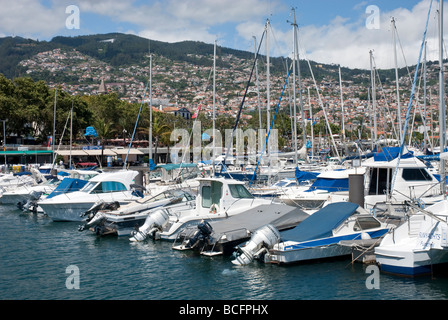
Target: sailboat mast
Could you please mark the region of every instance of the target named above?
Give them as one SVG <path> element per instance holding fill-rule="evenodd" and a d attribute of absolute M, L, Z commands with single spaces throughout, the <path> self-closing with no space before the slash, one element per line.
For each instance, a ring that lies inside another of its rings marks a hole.
<path fill-rule="evenodd" d="M 212 147 L 213 145 L 212 158 L 212 169 L 214 172 L 215 152 L 215 143 L 216 139 L 215 126 L 215 112 L 216 92 L 216 46 L 217 42 L 215 39 L 214 44 L 214 50 L 213 69 L 213 129 L 212 127 L 213 142 Z"/>
<path fill-rule="evenodd" d="M 428 145 L 429 140 L 428 136 L 427 123 L 427 62 L 426 58 L 427 52 L 427 44 L 425 41 L 424 54 L 423 66 L 424 90 L 424 102 L 423 100 L 424 106 L 423 118 L 424 132 L 424 151 L 426 152 Z"/>
<path fill-rule="evenodd" d="M 311 88 L 307 87 L 308 97 L 308 101 L 310 114 L 311 124 L 310 122 L 311 138 L 311 155 L 313 160 L 311 161 L 314 161 L 314 133 L 313 128 L 314 124 L 312 108 L 311 103 L 310 93 L 310 89 Z"/>
<path fill-rule="evenodd" d="M 269 19 L 267 19 L 266 26 L 266 55 L 267 67 L 266 74 L 267 80 L 266 78 L 267 84 L 267 111 L 267 125 L 266 129 L 268 132 L 270 125 L 270 67 L 269 46 L 269 33 L 268 35 L 269 27 L 269 23 L 270 25 Z M 270 153 L 270 143 L 268 139 L 267 144 L 267 152 L 266 152 L 269 159 Z"/>
<path fill-rule="evenodd" d="M 153 110 L 152 101 L 153 96 L 152 85 L 152 55 L 150 52 L 150 106 L 149 110 L 150 112 L 149 135 L 149 145 L 148 143 L 149 149 L 149 159 L 153 160 L 152 145 L 152 126 L 153 122 L 152 115 Z"/>
<path fill-rule="evenodd" d="M 440 118 L 439 122 L 440 128 L 440 153 L 443 153 L 445 151 L 446 141 L 446 114 L 444 96 L 445 96 L 444 81 L 444 77 L 443 50 L 443 0 L 439 0 L 439 94 L 440 114 Z M 441 159 L 440 164 L 441 184 L 444 197 L 446 197 L 446 184 L 445 179 L 446 174 L 445 169 L 445 160 Z"/>
<path fill-rule="evenodd" d="M 72 135 L 73 121 L 73 113 L 74 101 L 72 98 L 72 106 L 70 114 L 71 121 L 70 122 L 70 149 L 69 164 L 69 168 L 71 168 L 72 164 L 72 139 L 73 133 Z"/>
<path fill-rule="evenodd" d="M 262 127 L 262 122 L 261 107 L 260 98 L 259 83 L 258 68 L 257 49 L 257 41 L 255 36 L 253 36 L 254 42 L 254 56 L 256 60 L 255 63 L 256 78 L 257 94 L 258 103 L 259 121 L 259 129 L 263 128 Z"/>
<path fill-rule="evenodd" d="M 396 27 L 394 17 L 391 18 L 392 28 L 393 37 L 394 55 L 395 70 L 396 82 L 396 86 L 397 106 L 397 114 L 396 116 L 398 121 L 399 133 L 398 137 L 401 142 L 402 136 L 401 108 L 400 101 L 399 86 L 398 65 L 397 59 L 396 40 Z"/>
<path fill-rule="evenodd" d="M 57 88 L 55 88 L 55 93 L 54 110 L 54 114 L 53 129 L 52 146 L 52 152 L 53 158 L 52 165 L 52 169 L 54 168 L 55 158 L 55 139 L 56 121 L 56 114 L 57 96 Z"/>
<path fill-rule="evenodd" d="M 375 73 L 375 69 L 373 65 L 373 52 L 374 51 L 370 50 L 370 60 L 371 72 L 372 92 L 372 107 L 373 113 L 374 131 L 374 135 L 373 139 L 375 144 L 377 141 L 377 127 L 376 108 L 376 92 Z"/>
<path fill-rule="evenodd" d="M 293 114 L 294 119 L 293 128 L 293 135 L 292 135 L 294 142 L 294 161 L 296 168 L 298 164 L 298 158 L 297 151 L 298 153 L 297 138 L 297 121 L 296 90 L 296 62 L 297 54 L 296 47 L 297 49 L 296 42 L 297 41 L 296 34 L 296 26 L 295 12 L 293 7 L 292 11 L 294 16 L 293 29 L 293 82 L 293 109 L 294 107 Z"/>
<path fill-rule="evenodd" d="M 294 48 L 296 60 L 297 68 L 297 73 L 299 85 L 299 101 L 301 109 L 302 125 L 303 146 L 307 145 L 306 144 L 305 120 L 305 116 L 303 100 L 302 93 L 302 83 L 301 78 L 300 63 L 298 45 L 298 36 L 297 32 L 298 26 L 296 20 L 295 11 L 293 8 L 294 21 L 293 26 L 294 24 L 294 44 L 295 48 Z M 305 157 L 305 162 L 308 163 L 308 157 Z M 295 85 L 294 87 L 294 93 L 295 91 Z M 296 148 L 296 152 L 297 154 L 297 150 Z"/>
<path fill-rule="evenodd" d="M 345 131 L 345 127 L 344 108 L 344 103 L 343 94 L 342 83 L 341 68 L 339 65 L 339 75 L 340 91 L 341 109 L 341 117 L 342 125 L 341 123 L 342 135 L 342 142 L 345 147 L 346 148 L 347 148 L 345 139 L 346 141 Z M 347 151 L 346 149 L 346 153 L 347 155 Z"/>

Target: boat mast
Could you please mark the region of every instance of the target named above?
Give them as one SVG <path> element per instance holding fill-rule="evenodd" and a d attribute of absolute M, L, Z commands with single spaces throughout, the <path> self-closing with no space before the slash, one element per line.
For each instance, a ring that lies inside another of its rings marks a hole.
<path fill-rule="evenodd" d="M 55 139 L 56 115 L 57 96 L 57 88 L 55 88 L 55 93 L 54 110 L 54 114 L 53 129 L 52 146 L 53 161 L 52 162 L 52 169 L 54 169 L 55 159 Z"/>
<path fill-rule="evenodd" d="M 297 54 L 296 47 L 297 49 L 296 27 L 297 27 L 294 8 L 292 8 L 294 20 L 293 24 L 292 22 L 293 28 L 293 82 L 293 115 L 294 119 L 293 134 L 292 136 L 294 141 L 294 157 L 295 165 L 297 168 L 298 164 L 298 158 L 297 151 L 298 153 L 297 138 L 297 121 L 296 90 L 296 60 Z"/>
<path fill-rule="evenodd" d="M 293 22 L 294 30 L 294 48 L 296 60 L 297 68 L 297 73 L 299 85 L 299 101 L 301 109 L 302 125 L 303 146 L 306 146 L 306 142 L 305 121 L 305 117 L 303 100 L 302 93 L 302 83 L 301 78 L 300 63 L 298 45 L 298 36 L 297 32 L 298 30 L 298 26 L 296 20 L 295 11 L 293 8 L 294 24 Z M 305 163 L 309 163 L 307 155 L 305 158 Z M 297 147 L 296 145 L 296 155 L 297 153 Z M 294 86 L 294 93 L 295 91 L 295 84 Z"/>
<path fill-rule="evenodd" d="M 256 36 L 253 36 L 254 42 L 254 47 L 255 63 L 256 78 L 257 94 L 258 103 L 259 121 L 259 129 L 263 128 L 262 127 L 262 122 L 261 107 L 260 98 L 259 83 L 258 68 L 257 49 L 257 45 Z"/>
<path fill-rule="evenodd" d="M 311 155 L 313 160 L 311 161 L 314 161 L 314 133 L 313 128 L 314 124 L 312 108 L 311 104 L 310 93 L 310 89 L 311 88 L 307 87 L 308 97 L 308 101 L 310 114 L 311 124 L 310 122 L 311 136 Z"/>
<path fill-rule="evenodd" d="M 149 159 L 151 160 L 153 159 L 152 146 L 152 122 L 153 124 L 152 113 L 153 109 L 152 102 L 153 95 L 152 88 L 152 55 L 150 52 L 150 106 L 149 110 L 150 112 L 149 135 Z M 150 46 L 150 41 L 149 44 Z"/>
<path fill-rule="evenodd" d="M 394 17 L 391 18 L 393 37 L 394 58 L 395 66 L 396 85 L 397 105 L 397 115 L 396 115 L 398 122 L 399 132 L 398 137 L 401 142 L 402 134 L 401 110 L 400 101 L 399 86 L 398 65 L 397 60 L 396 39 L 396 27 Z"/>
<path fill-rule="evenodd" d="M 427 126 L 427 63 L 427 57 L 426 59 L 427 51 L 427 42 L 425 42 L 424 53 L 423 67 L 424 75 L 423 73 L 424 81 L 424 102 L 423 100 L 424 106 L 424 110 L 422 120 L 423 118 L 424 132 L 424 150 L 425 154 L 428 147 L 429 140 Z"/>
<path fill-rule="evenodd" d="M 446 140 L 446 114 L 444 98 L 445 94 L 444 83 L 444 77 L 443 50 L 443 0 L 439 0 L 439 93 L 440 115 L 440 153 L 445 152 Z M 445 160 L 441 159 L 440 164 L 441 183 L 443 195 L 446 199 L 446 184 L 445 179 L 446 174 L 445 169 Z"/>
<path fill-rule="evenodd" d="M 346 142 L 345 129 L 344 108 L 344 104 L 343 93 L 342 83 L 341 68 L 339 65 L 339 75 L 340 91 L 341 109 L 341 117 L 342 125 L 341 123 L 342 135 L 342 142 L 345 148 L 345 152 L 347 156 L 348 153 Z"/>
<path fill-rule="evenodd" d="M 266 129 L 268 132 L 270 125 L 270 67 L 269 46 L 269 36 L 268 32 L 270 23 L 268 18 L 266 24 L 266 55 L 267 67 L 266 74 L 267 80 L 266 78 L 267 84 L 267 125 Z M 269 160 L 270 154 L 270 143 L 268 139 L 267 144 L 267 148 L 266 152 Z"/>
<path fill-rule="evenodd" d="M 215 110 L 216 92 L 216 88 L 215 90 L 216 84 L 216 46 L 217 42 L 215 39 L 214 44 L 214 50 L 213 71 L 213 126 L 212 130 L 213 140 L 212 147 L 213 145 L 212 158 L 212 172 L 214 176 L 215 160 L 215 143 L 216 139 L 215 126 Z"/>
<path fill-rule="evenodd" d="M 69 168 L 71 168 L 72 164 L 72 137 L 73 119 L 73 114 L 74 98 L 72 100 L 72 106 L 70 114 L 71 121 L 70 124 L 70 149 L 69 164 Z"/>
<path fill-rule="evenodd" d="M 376 75 L 375 69 L 373 65 L 373 51 L 371 50 L 369 51 L 370 55 L 371 77 L 372 87 L 372 108 L 373 112 L 374 132 L 374 136 L 373 138 L 375 145 L 377 141 L 377 127 L 376 108 L 376 92 L 375 73 Z"/>

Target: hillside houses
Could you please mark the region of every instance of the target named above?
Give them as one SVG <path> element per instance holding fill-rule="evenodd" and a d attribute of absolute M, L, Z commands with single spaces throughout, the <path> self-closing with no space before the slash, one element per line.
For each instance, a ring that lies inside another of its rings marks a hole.
<path fill-rule="evenodd" d="M 20 66 L 27 68 L 26 73 L 36 79 L 46 78 L 50 86 L 61 86 L 63 90 L 75 95 L 90 95 L 101 94 L 100 85 L 103 80 L 108 92 L 116 92 L 122 100 L 132 103 L 140 103 L 143 99 L 149 104 L 149 91 L 144 98 L 145 89 L 148 84 L 150 72 L 149 61 L 141 64 L 116 67 L 83 54 L 74 49 L 56 49 L 49 51 L 41 52 L 26 60 L 21 61 Z M 370 125 L 372 115 L 376 116 L 379 130 L 392 133 L 391 126 L 397 123 L 396 113 L 397 109 L 395 93 L 395 83 L 384 83 L 377 93 L 377 110 L 373 114 L 372 103 L 368 98 L 369 77 L 368 73 L 358 75 L 359 79 L 342 74 L 344 111 L 341 107 L 339 79 L 333 70 L 318 83 L 319 97 L 312 79 L 302 77 L 302 97 L 307 119 L 312 113 L 314 118 L 324 118 L 321 102 L 325 107 L 328 119 L 332 123 L 341 125 L 343 111 L 346 130 L 356 130 L 361 125 L 360 118 L 364 119 L 363 126 Z M 173 61 L 154 54 L 152 75 L 153 111 L 158 112 L 169 112 L 182 115 L 187 119 L 192 117 L 199 105 L 203 113 L 211 117 L 213 104 L 212 71 L 210 66 Z M 227 67 L 217 64 L 216 69 L 216 116 L 223 115 L 235 117 L 241 104 L 249 77 L 252 61 L 244 61 L 229 54 L 219 58 Z M 259 107 L 266 113 L 266 79 L 263 70 L 259 68 L 259 88 L 255 88 L 256 78 L 252 77 L 248 95 L 244 101 L 243 118 L 250 118 L 249 112 L 257 112 Z M 274 111 L 279 101 L 280 94 L 285 80 L 284 75 L 272 73 L 270 81 L 271 85 L 270 110 Z M 401 104 L 402 120 L 405 116 L 410 86 L 408 77 L 403 77 L 400 81 L 402 88 Z M 283 110 L 291 110 L 293 104 L 291 91 L 286 91 L 280 105 Z M 437 98 L 434 94 L 430 103 L 428 101 L 427 114 L 428 119 L 437 111 Z M 198 59 L 213 61 L 212 53 L 208 56 L 197 56 Z M 295 104 L 300 108 L 299 94 Z M 428 74 L 437 73 L 429 67 Z M 301 113 L 299 109 L 297 115 L 301 120 Z"/>

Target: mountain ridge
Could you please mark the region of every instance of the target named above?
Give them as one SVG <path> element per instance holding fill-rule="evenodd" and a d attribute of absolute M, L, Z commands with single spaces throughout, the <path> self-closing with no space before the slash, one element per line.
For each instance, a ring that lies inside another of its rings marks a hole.
<path fill-rule="evenodd" d="M 17 66 L 20 61 L 30 58 L 37 53 L 60 48 L 64 49 L 73 48 L 80 52 L 115 66 L 120 66 L 143 62 L 145 58 L 150 52 L 177 61 L 183 61 L 193 64 L 211 65 L 211 61 L 207 59 L 200 60 L 194 57 L 195 54 L 204 55 L 213 55 L 213 44 L 189 40 L 173 43 L 151 40 L 130 34 L 116 33 L 107 33 L 72 37 L 62 36 L 56 36 L 49 41 L 42 41 L 29 39 L 17 36 L 0 38 L 0 73 L 11 79 L 25 74 L 26 70 Z M 230 54 L 241 59 L 253 61 L 254 53 L 246 51 L 217 46 L 220 54 Z M 272 72 L 279 72 L 286 69 L 284 57 L 271 57 Z M 337 70 L 338 66 L 334 64 L 326 64 L 310 61 L 311 66 L 321 66 L 323 70 Z M 302 71 L 304 76 L 310 76 L 306 62 L 301 60 Z M 358 74 L 367 72 L 367 70 L 344 68 L 342 70 Z M 115 41 L 107 41 L 113 39 Z"/>

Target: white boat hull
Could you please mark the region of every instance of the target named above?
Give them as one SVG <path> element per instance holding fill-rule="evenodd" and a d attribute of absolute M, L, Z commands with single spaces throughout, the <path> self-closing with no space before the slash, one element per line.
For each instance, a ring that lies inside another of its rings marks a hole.
<path fill-rule="evenodd" d="M 425 209 L 425 214 L 412 214 L 408 220 L 384 238 L 379 246 L 375 248 L 376 260 L 383 272 L 407 276 L 413 276 L 434 273 L 442 265 L 448 263 L 448 233 L 447 216 L 448 202 L 442 201 L 432 206 Z"/>
<path fill-rule="evenodd" d="M 307 241 L 301 243 L 299 242 L 289 241 L 283 242 L 280 246 L 276 246 L 268 252 L 270 253 L 265 256 L 265 262 L 278 263 L 292 263 L 339 257 L 350 255 L 353 252 L 351 247 L 338 244 L 342 241 L 361 239 L 363 234 L 361 233 L 325 238 Z M 373 231 L 367 232 L 372 239 L 380 237 L 390 230 L 388 229 L 378 229 Z"/>
<path fill-rule="evenodd" d="M 448 249 L 416 250 L 407 250 L 403 251 L 398 248 L 395 250 L 386 250 L 383 248 L 375 250 L 377 264 L 378 263 L 380 266 L 381 271 L 389 273 L 407 276 L 413 276 L 430 274 L 440 265 L 448 263 Z"/>
<path fill-rule="evenodd" d="M 54 221 L 71 221 L 78 222 L 85 221 L 87 217 L 81 217 L 81 215 L 91 208 L 97 201 L 87 201 L 85 202 L 79 202 L 57 203 L 40 202 L 39 205 L 47 216 L 51 218 Z M 105 202 L 109 202 L 118 201 L 120 205 L 124 205 L 136 199 L 135 198 L 131 199 L 104 199 Z"/>

